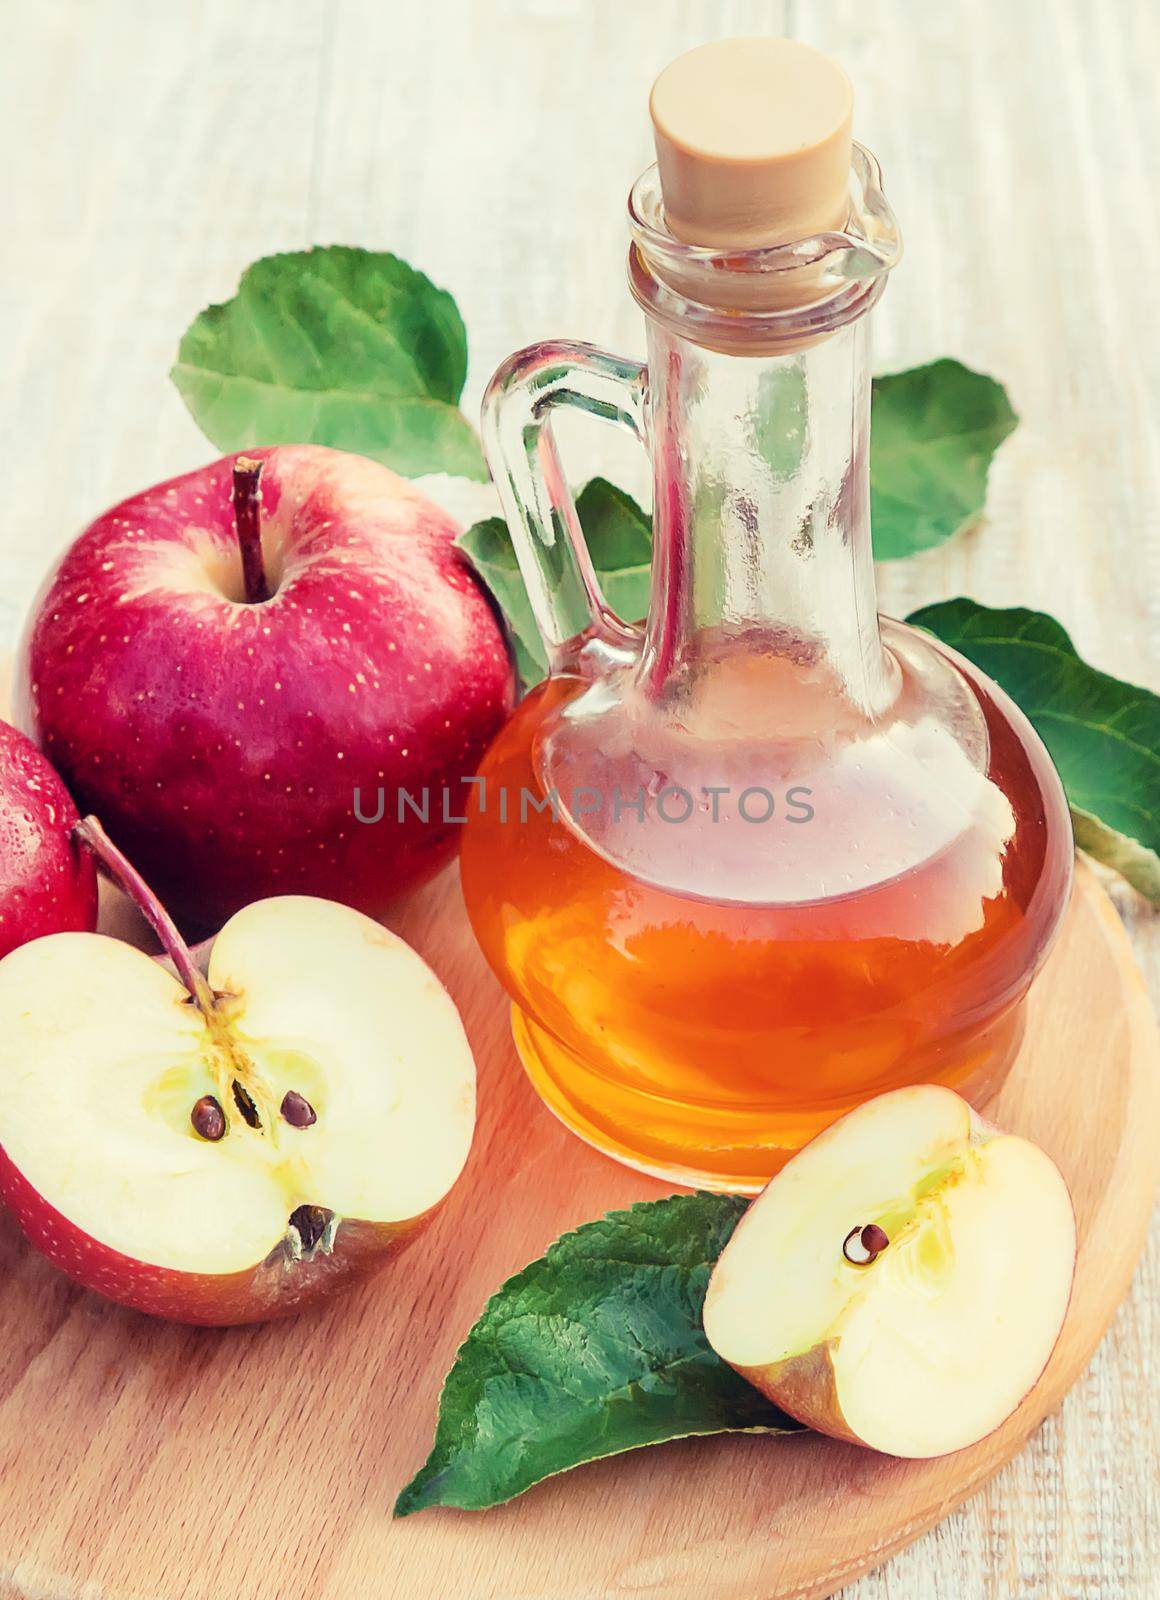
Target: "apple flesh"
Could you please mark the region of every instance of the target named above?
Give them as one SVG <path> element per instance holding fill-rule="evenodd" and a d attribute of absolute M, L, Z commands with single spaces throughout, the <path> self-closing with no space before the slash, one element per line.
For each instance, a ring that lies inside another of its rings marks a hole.
<path fill-rule="evenodd" d="M 791 1415 L 823 1433 L 901 1457 L 929 1457 L 956 1451 L 985 1437 L 1008 1417 L 1040 1378 L 1055 1345 L 1069 1304 L 1076 1252 L 1075 1218 L 1067 1186 L 1051 1159 L 1034 1144 L 984 1124 L 958 1095 L 939 1086 L 914 1086 L 880 1096 L 842 1118 L 807 1145 L 776 1175 L 745 1215 L 714 1269 L 703 1306 L 706 1336 L 717 1354 Z"/>
<path fill-rule="evenodd" d="M 0 958 L 27 941 L 55 932 L 73 930 L 91 931 L 97 923 L 97 875 L 91 857 L 71 839 L 71 830 L 79 818 L 69 793 L 46 759 L 23 733 L 0 721 Z"/>
<path fill-rule="evenodd" d="M 470 776 L 514 702 L 517 680 L 496 610 L 455 544 L 457 527 L 437 506 L 386 468 L 360 457 L 313 445 L 255 450 L 239 474 L 234 456 L 138 494 L 99 517 L 66 552 L 33 612 L 16 675 L 19 719 L 59 771 L 83 811 L 94 811 L 189 933 L 208 934 L 253 899 L 292 892 L 337 899 L 372 914 L 452 858 Z M 426 820 L 398 799 L 404 790 L 426 805 Z"/>
<path fill-rule="evenodd" d="M 179 942 L 172 951 L 183 982 L 142 951 L 99 934 L 61 933 L 29 943 L 0 961 L 0 1194 L 36 1247 L 81 1284 L 129 1307 L 180 1321 L 209 1324 L 253 1322 L 298 1311 L 376 1267 L 404 1244 L 452 1188 L 466 1160 L 474 1129 L 474 1063 L 456 1008 L 434 974 L 404 942 L 355 910 L 317 898 L 290 896 L 259 901 L 233 916 L 213 942 L 204 978 Z"/>

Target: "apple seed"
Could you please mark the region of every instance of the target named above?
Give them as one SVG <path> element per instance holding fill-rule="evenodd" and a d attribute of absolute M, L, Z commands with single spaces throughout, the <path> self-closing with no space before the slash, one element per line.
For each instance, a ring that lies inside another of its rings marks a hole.
<path fill-rule="evenodd" d="M 195 1132 L 202 1138 L 211 1142 L 218 1142 L 226 1132 L 226 1119 L 222 1108 L 216 1097 L 207 1094 L 198 1099 L 192 1109 L 190 1119 Z"/>
<path fill-rule="evenodd" d="M 252 1098 L 238 1080 L 234 1079 L 232 1083 L 232 1091 L 235 1102 L 240 1113 L 247 1125 L 253 1129 L 261 1129 L 261 1120 L 256 1106 Z"/>
<path fill-rule="evenodd" d="M 300 1129 L 308 1127 L 315 1123 L 317 1119 L 315 1111 L 309 1101 L 297 1091 L 292 1089 L 287 1091 L 282 1100 L 280 1110 L 282 1117 L 292 1126 Z"/>
<path fill-rule="evenodd" d="M 889 1244 L 889 1238 L 885 1231 L 877 1224 L 855 1225 L 843 1242 L 843 1255 L 851 1264 L 861 1266 L 870 1265 Z M 851 1255 L 850 1250 L 851 1242 L 857 1238 L 860 1250 L 866 1253 Z"/>

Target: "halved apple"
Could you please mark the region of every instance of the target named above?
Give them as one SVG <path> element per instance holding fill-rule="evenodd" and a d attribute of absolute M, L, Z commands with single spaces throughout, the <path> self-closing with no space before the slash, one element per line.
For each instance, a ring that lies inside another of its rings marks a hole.
<path fill-rule="evenodd" d="M 991 1128 L 948 1088 L 922 1085 L 884 1094 L 846 1115 L 799 1152 L 765 1188 L 739 1225 L 711 1275 L 704 1307 L 705 1334 L 718 1355 L 789 1413 L 819 1431 L 897 1456 L 930 1457 L 961 1449 L 987 1435 L 1008 1417 L 1041 1376 L 1058 1338 L 1069 1302 L 1076 1254 L 1075 1218 L 1067 1186 L 1052 1160 L 1034 1144 Z"/>
<path fill-rule="evenodd" d="M 364 915 L 331 901 L 292 896 L 259 901 L 234 915 L 215 939 L 203 977 L 180 942 L 169 949 L 183 982 L 138 949 L 100 935 L 63 933 L 36 940 L 0 961 L 0 1194 L 38 1248 L 81 1283 L 138 1310 L 196 1323 L 242 1323 L 293 1312 L 379 1264 L 448 1193 L 465 1163 L 474 1129 L 475 1065 L 456 1007 L 432 971 L 404 942 Z M 154 903 L 144 908 L 166 939 L 177 935 Z"/>

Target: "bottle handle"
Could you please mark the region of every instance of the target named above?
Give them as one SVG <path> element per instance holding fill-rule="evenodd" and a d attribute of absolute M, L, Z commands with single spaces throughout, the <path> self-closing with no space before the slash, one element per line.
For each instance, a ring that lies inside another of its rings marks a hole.
<path fill-rule="evenodd" d="M 560 664 L 564 645 L 580 636 L 583 645 L 597 640 L 620 659 L 639 648 L 640 630 L 615 614 L 604 598 L 559 456 L 552 428 L 552 411 L 569 406 L 628 429 L 646 447 L 647 367 L 580 342 L 550 341 L 519 350 L 499 367 L 487 388 L 482 407 L 482 439 L 537 626 L 553 670 Z"/>

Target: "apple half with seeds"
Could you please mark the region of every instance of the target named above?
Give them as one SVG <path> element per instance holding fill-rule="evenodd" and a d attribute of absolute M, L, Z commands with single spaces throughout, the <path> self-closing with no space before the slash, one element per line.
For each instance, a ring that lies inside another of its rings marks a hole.
<path fill-rule="evenodd" d="M 135 1309 L 186 1322 L 224 1325 L 294 1313 L 376 1267 L 404 1243 L 451 1189 L 465 1163 L 474 1130 L 476 1071 L 456 1007 L 432 971 L 402 940 L 359 912 L 327 900 L 292 895 L 259 901 L 234 914 L 213 942 L 204 975 L 157 901 L 91 817 L 76 830 L 151 920 L 178 976 L 136 948 L 96 933 L 58 933 L 34 940 L 0 961 L 0 1193 L 35 1247 L 84 1286 Z"/>
<path fill-rule="evenodd" d="M 1036 1145 L 988 1126 L 952 1090 L 924 1084 L 884 1094 L 846 1115 L 807 1145 L 774 1177 L 745 1215 L 713 1270 L 704 1305 L 704 1332 L 718 1355 L 787 1412 L 823 1433 L 900 1457 L 925 1458 L 960 1450 L 986 1436 L 1011 1414 L 1042 1375 L 1061 1331 L 1070 1298 L 1076 1254 L 1075 1218 L 1067 1184 L 1050 1158 Z"/>

